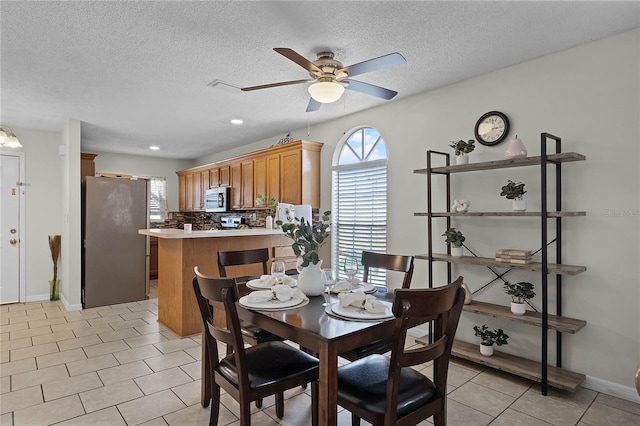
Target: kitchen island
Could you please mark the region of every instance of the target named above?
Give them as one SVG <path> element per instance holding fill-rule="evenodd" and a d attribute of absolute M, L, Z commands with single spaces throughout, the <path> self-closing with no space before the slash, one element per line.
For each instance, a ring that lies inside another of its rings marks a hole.
<path fill-rule="evenodd" d="M 137 233 L 158 238 L 158 321 L 182 337 L 201 333 L 202 321 L 192 285 L 194 274 L 194 267 L 198 266 L 200 271 L 208 275 L 219 276 L 217 264 L 217 251 L 269 248 L 280 246 L 291 245 L 291 240 L 287 238 L 281 230 L 258 228 L 250 229 L 219 230 L 186 232 L 180 229 L 140 229 Z M 261 275 L 261 270 L 255 265 L 235 267 L 232 275 Z"/>

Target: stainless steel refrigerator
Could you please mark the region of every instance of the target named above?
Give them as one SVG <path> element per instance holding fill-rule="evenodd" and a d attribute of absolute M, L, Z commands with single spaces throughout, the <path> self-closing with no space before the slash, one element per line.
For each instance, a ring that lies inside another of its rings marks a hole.
<path fill-rule="evenodd" d="M 143 179 L 135 179 L 96 177 L 86 177 L 82 184 L 82 302 L 84 308 L 88 308 L 143 300 L 148 298 L 149 278 L 149 246 L 148 237 L 138 234 L 139 229 L 149 228 L 149 207 L 148 182 Z"/>

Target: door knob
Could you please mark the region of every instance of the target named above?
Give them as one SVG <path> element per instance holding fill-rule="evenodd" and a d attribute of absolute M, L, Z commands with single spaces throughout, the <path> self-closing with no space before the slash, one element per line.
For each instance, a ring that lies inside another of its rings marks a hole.
<path fill-rule="evenodd" d="M 17 242 L 17 240 L 15 239 L 10 239 L 9 241 L 11 245 L 15 245 Z"/>

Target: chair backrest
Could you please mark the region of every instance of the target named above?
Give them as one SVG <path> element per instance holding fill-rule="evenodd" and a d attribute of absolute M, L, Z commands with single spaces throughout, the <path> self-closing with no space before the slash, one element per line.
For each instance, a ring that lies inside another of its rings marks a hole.
<path fill-rule="evenodd" d="M 269 248 L 260 248 L 258 249 L 231 251 L 219 251 L 217 257 L 220 277 L 227 277 L 227 272 L 225 267 L 232 266 L 258 264 L 262 264 L 262 274 L 264 275 L 268 274 L 268 262 L 270 258 Z M 235 277 L 239 280 L 245 278 L 249 278 L 249 276 L 245 276 L 243 277 Z"/>
<path fill-rule="evenodd" d="M 203 275 L 196 266 L 194 270 L 193 286 L 202 318 L 210 359 L 215 364 L 219 361 L 217 341 L 226 344 L 228 348 L 233 348 L 239 380 L 243 383 L 249 383 L 246 371 L 243 367 L 246 363 L 246 359 L 240 323 L 237 312 L 235 303 L 238 299 L 238 291 L 237 284 L 234 278 L 223 278 Z M 216 310 L 222 310 L 227 321 L 216 321 Z"/>
<path fill-rule="evenodd" d="M 412 256 L 397 255 L 381 253 L 377 253 L 366 251 L 362 251 L 362 259 L 361 261 L 364 268 L 363 279 L 367 283 L 370 272 L 370 268 L 376 268 L 400 272 L 404 273 L 402 288 L 405 289 L 410 288 L 414 267 L 414 257 Z"/>
<path fill-rule="evenodd" d="M 446 383 L 450 356 L 456 330 L 463 306 L 465 294 L 462 287 L 463 277 L 461 276 L 455 281 L 445 286 L 431 289 L 397 289 L 394 294 L 393 309 L 396 324 L 387 385 L 386 416 L 390 419 L 396 419 L 398 388 L 401 368 L 408 367 L 433 361 L 433 380 L 436 390 L 435 398 L 446 408 Z M 419 348 L 413 348 L 405 350 L 405 341 L 408 328 L 433 320 L 434 326 L 433 343 Z"/>

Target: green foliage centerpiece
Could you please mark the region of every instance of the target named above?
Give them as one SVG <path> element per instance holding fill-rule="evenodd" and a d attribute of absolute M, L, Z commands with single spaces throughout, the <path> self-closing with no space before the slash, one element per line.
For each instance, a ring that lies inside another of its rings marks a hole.
<path fill-rule="evenodd" d="M 296 218 L 293 223 L 284 223 L 280 220 L 276 221 L 276 224 L 281 227 L 286 236 L 293 239 L 292 248 L 296 256 L 303 259 L 301 266 L 306 267 L 312 264 L 318 264 L 320 261 L 318 251 L 328 240 L 330 236 L 330 211 L 327 211 L 322 214 L 321 221 L 314 223 L 308 221 L 304 218 Z"/>

